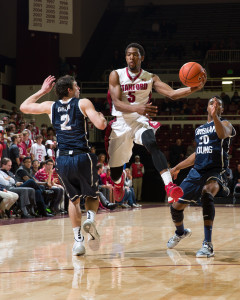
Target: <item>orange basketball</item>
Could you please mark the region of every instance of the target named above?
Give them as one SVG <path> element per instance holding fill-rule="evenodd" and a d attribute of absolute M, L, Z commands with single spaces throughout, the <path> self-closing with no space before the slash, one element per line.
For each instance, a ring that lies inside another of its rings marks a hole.
<path fill-rule="evenodd" d="M 181 68 L 179 72 L 179 77 L 181 82 L 186 86 L 191 87 L 195 87 L 199 85 L 203 78 L 204 74 L 204 68 L 199 64 L 195 62 L 187 62 L 189 63 L 185 63 Z"/>

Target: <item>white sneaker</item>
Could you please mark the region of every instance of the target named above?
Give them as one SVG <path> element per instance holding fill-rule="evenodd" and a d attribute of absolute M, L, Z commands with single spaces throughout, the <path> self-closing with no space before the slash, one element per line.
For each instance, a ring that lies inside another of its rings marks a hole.
<path fill-rule="evenodd" d="M 83 228 L 86 233 L 89 233 L 90 237 L 89 235 L 88 243 L 89 247 L 94 251 L 97 251 L 99 249 L 100 245 L 100 236 L 97 231 L 95 224 L 95 222 L 90 219 L 87 219 L 83 224 Z"/>
<path fill-rule="evenodd" d="M 184 230 L 184 234 L 180 236 L 176 234 L 171 238 L 169 240 L 167 244 L 167 247 L 170 249 L 174 248 L 180 241 L 181 240 L 185 238 L 186 237 L 190 237 L 192 233 L 191 230 L 192 229 L 187 228 L 185 229 Z"/>
<path fill-rule="evenodd" d="M 72 255 L 77 256 L 79 256 L 85 254 L 84 239 L 84 237 L 82 241 L 77 241 L 75 240 L 72 251 Z"/>
<path fill-rule="evenodd" d="M 124 203 L 119 206 L 122 208 L 129 208 L 130 206 L 128 204 Z"/>
<path fill-rule="evenodd" d="M 137 204 L 133 203 L 132 207 L 135 208 L 139 208 L 143 206 L 138 204 Z"/>
<path fill-rule="evenodd" d="M 197 251 L 196 256 L 198 258 L 206 258 L 214 256 L 213 246 L 211 242 L 208 242 L 204 241 L 202 245 L 202 248 Z"/>

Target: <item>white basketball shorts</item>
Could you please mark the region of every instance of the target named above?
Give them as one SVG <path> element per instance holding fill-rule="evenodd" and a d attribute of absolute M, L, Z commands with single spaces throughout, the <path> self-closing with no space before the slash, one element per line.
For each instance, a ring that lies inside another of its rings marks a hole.
<path fill-rule="evenodd" d="M 109 158 L 109 163 L 110 167 L 117 167 L 122 166 L 129 161 L 132 155 L 133 142 L 142 145 L 142 133 L 149 129 L 153 129 L 149 124 L 149 120 L 145 116 L 141 116 L 137 117 L 129 116 L 124 115 L 124 116 L 117 117 L 116 121 L 111 126 L 112 130 L 110 136 L 109 146 L 108 150 Z"/>

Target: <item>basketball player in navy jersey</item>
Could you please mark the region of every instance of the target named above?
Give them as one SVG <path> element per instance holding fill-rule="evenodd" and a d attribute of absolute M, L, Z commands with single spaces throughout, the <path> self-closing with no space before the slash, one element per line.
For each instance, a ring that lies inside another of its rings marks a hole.
<path fill-rule="evenodd" d="M 203 88 L 206 81 L 206 74 L 203 75 L 202 80 L 198 87 L 187 87 L 174 90 L 168 85 L 162 82 L 157 75 L 147 72 L 141 68 L 141 63 L 143 62 L 145 54 L 143 47 L 135 42 L 127 46 L 125 52 L 127 67 L 120 69 L 111 72 L 109 79 L 109 89 L 113 103 L 112 110 L 112 114 L 116 119 L 111 126 L 112 130 L 109 139 L 109 144 L 108 153 L 112 179 L 115 183 L 114 190 L 113 189 L 115 201 L 121 201 L 124 195 L 124 178 L 123 167 L 125 163 L 128 163 L 132 154 L 133 142 L 145 146 L 152 156 L 154 165 L 160 174 L 164 182 L 168 198 L 169 203 L 176 201 L 184 194 L 181 189 L 172 183 L 172 178 L 168 168 L 167 160 L 162 152 L 158 149 L 154 133 L 154 129 L 149 125 L 149 119 L 157 114 L 157 107 L 149 103 L 153 87 L 156 92 L 173 100 L 188 96 L 193 93 Z"/>
<path fill-rule="evenodd" d="M 98 188 L 98 179 L 96 167 L 97 163 L 97 158 L 95 154 L 90 153 L 90 148 L 87 137 L 87 116 L 98 129 L 105 129 L 107 123 L 102 113 L 96 111 L 90 100 L 86 99 L 79 99 L 80 88 L 73 77 L 67 75 L 58 79 L 55 84 L 55 76 L 50 76 L 46 78 L 40 90 L 25 100 L 20 106 L 20 110 L 27 114 L 48 114 L 56 131 L 59 153 L 56 162 L 56 170 L 69 198 L 69 214 L 73 229 L 75 242 L 72 251 L 73 255 L 81 255 L 85 253 L 84 238 L 81 232 L 81 220 L 80 197 L 85 198 L 85 204 L 87 211 L 87 218 L 83 225 L 85 232 L 89 233 L 89 245 L 93 250 L 99 247 L 99 235 L 96 229 L 95 222 L 95 215 L 98 209 L 99 202 L 97 194 Z M 49 101 L 45 101 L 41 103 L 36 103 L 38 99 L 49 93 L 52 89 L 54 85 L 56 93 L 60 100 L 55 102 Z"/>
<path fill-rule="evenodd" d="M 173 221 L 176 227 L 175 235 L 166 243 L 168 248 L 173 248 L 184 238 L 191 235 L 191 229 L 184 229 L 183 220 L 184 217 L 183 212 L 186 207 L 191 201 L 196 202 L 199 198 L 201 199 L 204 225 L 204 240 L 201 249 L 196 253 L 196 257 L 209 257 L 214 256 L 212 241 L 212 228 L 215 214 L 214 201 L 214 197 L 222 191 L 225 195 L 229 193 L 224 181 L 224 176 L 228 166 L 228 152 L 231 138 L 236 134 L 235 130 L 229 122 L 220 118 L 223 111 L 223 102 L 217 95 L 209 100 L 207 108 L 208 115 L 208 119 L 207 123 L 197 128 L 195 132 L 195 139 L 197 144 L 195 153 L 194 153 L 174 167 L 171 171 L 172 177 L 176 178 L 180 170 L 193 165 L 188 175 L 180 185 L 184 193 L 182 197 L 176 202 L 172 204 L 170 208 Z"/>

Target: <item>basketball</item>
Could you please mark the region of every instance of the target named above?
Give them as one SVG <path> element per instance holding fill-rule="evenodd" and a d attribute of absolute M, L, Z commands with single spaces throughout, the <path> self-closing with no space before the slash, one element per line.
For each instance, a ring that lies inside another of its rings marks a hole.
<path fill-rule="evenodd" d="M 187 62 L 189 63 L 185 63 L 181 68 L 179 72 L 179 76 L 180 80 L 183 84 L 184 85 L 190 87 L 195 87 L 199 85 L 202 80 L 203 76 L 205 72 L 203 67 L 199 64 L 195 62 Z"/>

